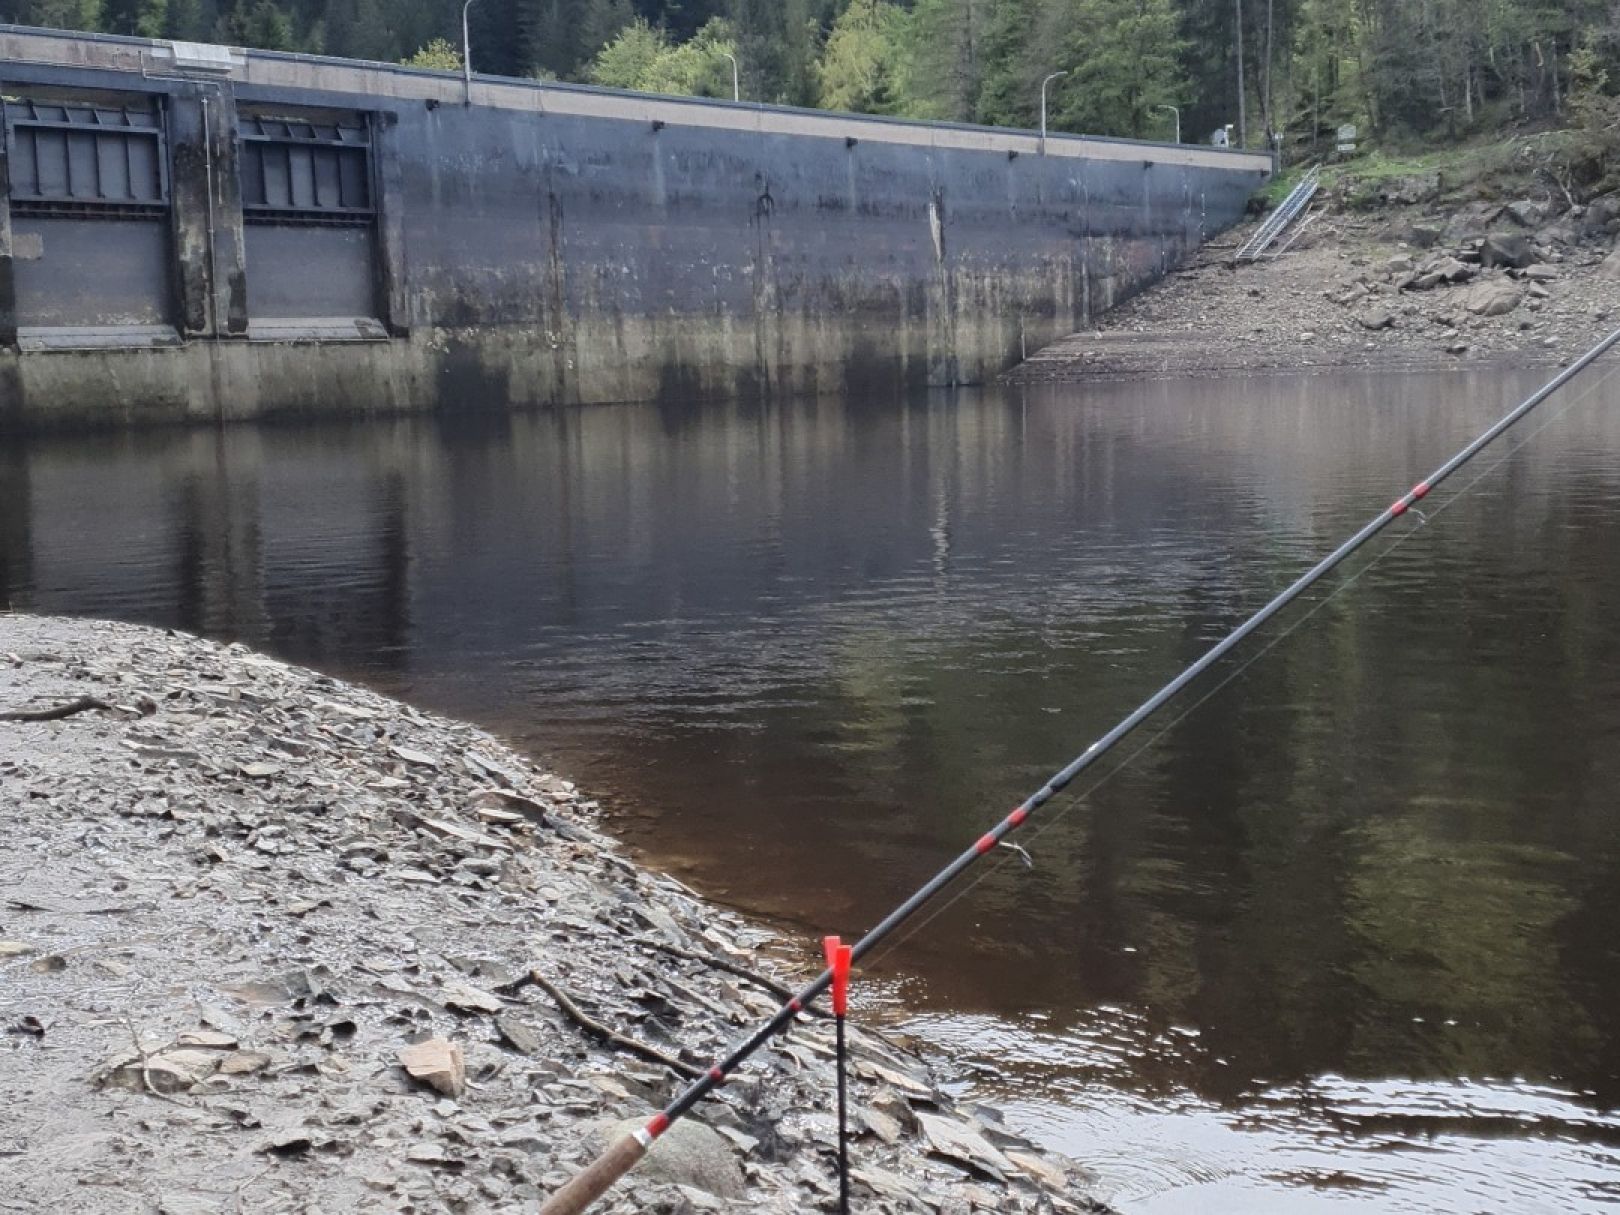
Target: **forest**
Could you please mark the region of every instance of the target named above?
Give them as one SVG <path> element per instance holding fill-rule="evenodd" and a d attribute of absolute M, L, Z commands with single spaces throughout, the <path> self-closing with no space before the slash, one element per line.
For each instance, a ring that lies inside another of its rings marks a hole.
<path fill-rule="evenodd" d="M 1050 74 L 1049 119 L 1055 130 L 1169 139 L 1179 118 L 1183 140 L 1202 141 L 1231 124 L 1233 143 L 1264 147 L 1271 134 L 1306 153 L 1331 142 L 1342 124 L 1387 144 L 1450 140 L 1536 124 L 1581 126 L 1612 142 L 1620 115 L 1620 0 L 471 0 L 471 55 L 475 71 L 692 95 L 731 96 L 734 58 L 743 100 L 1029 128 L 1037 122 L 1041 81 Z M 0 0 L 0 19 L 29 24 L 337 55 L 460 70 L 461 0 Z"/>

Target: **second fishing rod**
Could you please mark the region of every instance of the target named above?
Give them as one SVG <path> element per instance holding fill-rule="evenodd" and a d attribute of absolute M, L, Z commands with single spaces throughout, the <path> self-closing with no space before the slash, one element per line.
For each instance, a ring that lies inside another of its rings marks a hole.
<path fill-rule="evenodd" d="M 852 961 L 857 963 L 1067 786 L 1245 640 L 1419 502 L 1619 342 L 1620 331 L 1616 329 L 1364 525 L 1098 739 L 893 910 L 852 947 Z M 663 1133 L 829 989 L 835 977 L 831 968 L 822 972 L 638 1131 L 616 1141 L 542 1205 L 539 1215 L 579 1215 L 628 1171 Z"/>

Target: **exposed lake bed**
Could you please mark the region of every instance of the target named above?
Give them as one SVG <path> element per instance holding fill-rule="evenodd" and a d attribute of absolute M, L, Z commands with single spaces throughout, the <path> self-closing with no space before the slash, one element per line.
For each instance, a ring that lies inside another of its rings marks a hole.
<path fill-rule="evenodd" d="M 5 599 L 16 608 L 144 619 L 241 639 L 492 729 L 603 796 L 608 825 L 641 856 L 710 895 L 803 935 L 859 931 L 1113 719 L 1536 381 L 1494 374 L 1090 386 L 919 400 L 571 411 L 494 420 L 160 434 L 30 443 L 0 455 Z M 1588 1210 L 1613 1200 L 1614 936 L 1606 898 L 1618 856 L 1611 810 L 1620 594 L 1610 569 L 1620 505 L 1620 419 L 1600 365 L 1555 423 L 1326 606 L 1031 843 L 1033 870 L 1012 861 L 878 965 L 896 1017 L 956 1067 L 965 1091 L 1011 1098 L 1026 1127 L 1098 1168 L 1122 1210 L 1297 1210 L 1355 1200 L 1405 1212 L 1471 1209 L 1488 1192 L 1525 1209 Z"/>
<path fill-rule="evenodd" d="M 319 1209 L 461 1211 L 522 1209 L 557 1187 L 611 1125 L 645 1118 L 782 999 L 756 957 L 767 936 L 628 862 L 590 826 L 592 808 L 567 781 L 532 768 L 484 733 L 245 650 L 131 625 L 0 615 L 0 694 L 7 705 L 0 810 L 9 845 L 0 878 L 0 961 L 8 1103 L 0 1128 L 9 1206 L 90 1212 Z M 954 1102 L 897 1046 L 858 1028 L 853 1041 L 856 1188 L 868 1210 L 1086 1212 L 1084 1173 Z M 831 1077 L 828 1023 L 807 1021 L 659 1147 L 603 1209 L 623 1212 L 804 1211 L 835 1192 L 824 1154 Z M 630 1040 L 610 1050 L 594 1023 Z"/>

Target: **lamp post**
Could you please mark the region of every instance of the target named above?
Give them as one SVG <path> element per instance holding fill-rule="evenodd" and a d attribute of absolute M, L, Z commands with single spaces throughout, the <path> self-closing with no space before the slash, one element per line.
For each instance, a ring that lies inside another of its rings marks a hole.
<path fill-rule="evenodd" d="M 1175 143 L 1181 144 L 1181 123 L 1179 107 L 1167 104 L 1161 104 L 1150 107 L 1156 110 L 1170 110 L 1175 116 Z"/>
<path fill-rule="evenodd" d="M 1040 154 L 1044 156 L 1046 152 L 1047 118 L 1047 89 L 1050 81 L 1070 74 L 1067 70 L 1053 72 L 1042 79 L 1040 94 Z"/>
<path fill-rule="evenodd" d="M 733 83 L 733 98 L 734 102 L 740 101 L 739 65 L 735 55 L 728 52 L 721 52 L 724 57 L 730 61 L 732 69 Z"/>
<path fill-rule="evenodd" d="M 471 74 L 470 43 L 468 11 L 473 0 L 464 0 L 462 11 L 462 39 L 464 86 L 464 104 L 471 106 Z"/>

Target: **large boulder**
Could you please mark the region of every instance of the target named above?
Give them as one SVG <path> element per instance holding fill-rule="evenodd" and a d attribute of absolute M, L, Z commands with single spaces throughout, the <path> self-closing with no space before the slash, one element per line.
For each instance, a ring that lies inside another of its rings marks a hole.
<path fill-rule="evenodd" d="M 1600 265 L 1597 272 L 1598 277 L 1609 280 L 1620 280 L 1620 245 L 1613 250 Z"/>
<path fill-rule="evenodd" d="M 1583 237 L 1598 235 L 1611 231 L 1613 226 L 1620 223 L 1620 194 L 1608 194 L 1593 200 L 1587 207 L 1580 220 L 1580 232 Z"/>
<path fill-rule="evenodd" d="M 1447 257 L 1439 260 L 1432 268 L 1434 272 L 1440 274 L 1447 283 L 1455 284 L 1466 281 L 1474 277 L 1477 273 L 1476 268 L 1454 257 Z"/>
<path fill-rule="evenodd" d="M 1506 216 L 1521 227 L 1536 228 L 1548 218 L 1548 208 L 1529 200 L 1519 200 L 1508 204 L 1503 208 Z"/>
<path fill-rule="evenodd" d="M 1358 314 L 1356 318 L 1358 322 L 1364 329 L 1375 331 L 1392 327 L 1395 322 L 1395 317 L 1392 311 L 1386 308 L 1375 306 Z"/>
<path fill-rule="evenodd" d="M 1525 236 L 1514 234 L 1494 234 L 1486 237 L 1481 248 L 1481 261 L 1486 268 L 1495 267 L 1523 268 L 1535 261 L 1535 254 L 1530 242 Z"/>
<path fill-rule="evenodd" d="M 1472 313 L 1482 316 L 1499 316 L 1512 312 L 1521 302 L 1522 292 L 1515 284 L 1504 278 L 1487 278 L 1469 288 L 1463 298 L 1464 306 Z"/>
<path fill-rule="evenodd" d="M 1491 226 L 1501 214 L 1502 208 L 1497 205 L 1476 202 L 1468 204 L 1452 215 L 1443 228 L 1443 237 L 1447 242 L 1455 244 L 1484 237 Z"/>
<path fill-rule="evenodd" d="M 1454 257 L 1431 257 L 1418 267 L 1415 278 L 1405 285 L 1414 290 L 1429 290 L 1444 284 L 1454 284 L 1466 281 L 1477 273 L 1476 269 Z"/>

